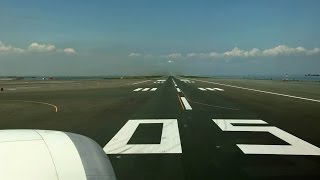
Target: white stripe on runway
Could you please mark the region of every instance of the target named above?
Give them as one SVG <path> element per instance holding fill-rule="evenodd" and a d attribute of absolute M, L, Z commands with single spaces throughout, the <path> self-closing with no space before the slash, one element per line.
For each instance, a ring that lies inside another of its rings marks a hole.
<path fill-rule="evenodd" d="M 152 80 L 145 80 L 147 81 L 142 81 L 134 83 L 131 84 L 134 85 L 146 82 L 150 81 Z"/>
<path fill-rule="evenodd" d="M 202 88 L 197 88 L 202 91 L 206 91 L 206 89 Z"/>
<path fill-rule="evenodd" d="M 320 100 L 307 98 L 296 96 L 295 96 L 284 94 L 271 92 L 260 90 L 248 88 L 237 86 L 225 84 L 212 82 L 200 80 L 193 79 L 196 81 L 204 82 L 214 84 L 230 87 L 246 90 L 257 92 L 268 94 L 276 95 L 281 96 L 293 98 L 298 99 L 310 101 L 316 102 L 320 103 Z"/>
<path fill-rule="evenodd" d="M 172 79 L 172 80 L 174 84 L 176 88 L 177 86 L 176 82 Z"/>
<path fill-rule="evenodd" d="M 178 88 L 176 88 L 177 92 L 181 92 L 182 91 Z"/>
<path fill-rule="evenodd" d="M 185 97 L 181 97 L 181 99 L 186 110 L 192 110 L 192 108 Z"/>
<path fill-rule="evenodd" d="M 158 88 L 153 88 L 149 91 L 156 91 L 157 89 Z"/>
<path fill-rule="evenodd" d="M 141 91 L 147 91 L 151 88 L 145 88 Z"/>
<path fill-rule="evenodd" d="M 211 91 L 215 91 L 215 88 L 211 89 L 213 88 L 206 88 L 206 89 Z"/>
<path fill-rule="evenodd" d="M 218 88 L 213 88 L 214 90 L 223 91 L 225 90 Z"/>
<path fill-rule="evenodd" d="M 132 91 L 139 91 L 144 88 L 138 88 Z"/>

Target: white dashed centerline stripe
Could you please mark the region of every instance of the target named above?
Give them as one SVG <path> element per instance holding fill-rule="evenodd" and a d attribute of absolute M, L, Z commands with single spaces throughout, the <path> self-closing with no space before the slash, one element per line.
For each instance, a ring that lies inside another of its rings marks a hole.
<path fill-rule="evenodd" d="M 151 88 L 145 88 L 141 91 L 147 91 Z"/>
<path fill-rule="evenodd" d="M 181 97 L 182 102 L 186 110 L 192 110 L 192 108 L 185 97 Z"/>
<path fill-rule="evenodd" d="M 138 88 L 132 91 L 139 91 L 144 88 Z"/>
<path fill-rule="evenodd" d="M 149 91 L 156 91 L 157 89 L 158 88 L 153 88 Z"/>
<path fill-rule="evenodd" d="M 223 86 L 231 87 L 240 89 L 252 91 L 257 92 L 268 94 L 276 95 L 281 96 L 293 98 L 298 99 L 310 101 L 316 102 L 320 103 L 320 100 L 307 98 L 296 96 L 289 95 L 285 94 L 277 93 L 266 91 L 254 89 L 248 88 L 237 86 L 225 84 L 212 82 L 200 80 L 193 79 L 196 81 L 198 81 L 208 83 L 215 84 Z"/>
<path fill-rule="evenodd" d="M 174 84 L 176 88 L 177 86 L 176 82 L 172 79 L 172 80 Z"/>
<path fill-rule="evenodd" d="M 177 92 L 181 92 L 180 88 L 176 88 Z"/>

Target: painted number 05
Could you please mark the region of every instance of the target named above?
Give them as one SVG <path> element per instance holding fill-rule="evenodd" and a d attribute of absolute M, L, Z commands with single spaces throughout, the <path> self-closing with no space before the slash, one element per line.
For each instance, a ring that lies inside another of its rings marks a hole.
<path fill-rule="evenodd" d="M 212 119 L 215 124 L 219 126 L 222 131 L 235 131 L 264 132 L 268 132 L 288 143 L 289 145 L 263 145 L 241 144 L 237 144 L 243 153 L 248 154 L 264 154 L 285 155 L 320 155 L 320 148 L 317 147 L 297 137 L 278 128 L 273 126 L 236 126 L 232 124 L 268 124 L 264 121 L 260 120 L 250 120 L 228 119 Z"/>

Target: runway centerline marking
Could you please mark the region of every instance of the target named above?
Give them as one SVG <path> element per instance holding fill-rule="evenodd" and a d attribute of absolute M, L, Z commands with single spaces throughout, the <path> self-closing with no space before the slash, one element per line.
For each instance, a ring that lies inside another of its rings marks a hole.
<path fill-rule="evenodd" d="M 180 97 L 183 104 L 186 110 L 192 110 L 192 108 L 185 97 Z"/>
<path fill-rule="evenodd" d="M 268 94 L 276 95 L 280 96 L 293 98 L 298 99 L 310 101 L 316 102 L 320 103 L 320 100 L 307 98 L 296 96 L 295 96 L 284 94 L 272 92 L 260 90 L 249 88 L 248 88 L 237 86 L 225 84 L 212 82 L 200 80 L 193 79 L 193 80 L 207 83 L 220 85 L 223 86 L 231 87 L 240 89 L 252 91 L 257 92 Z"/>
<path fill-rule="evenodd" d="M 176 88 L 177 92 L 181 92 L 180 88 Z"/>
<path fill-rule="evenodd" d="M 175 81 L 174 80 L 173 78 L 172 80 L 173 82 L 175 87 L 177 87 L 177 85 Z"/>
<path fill-rule="evenodd" d="M 183 110 L 185 110 L 184 106 L 179 95 L 177 95 L 178 99 Z"/>
<path fill-rule="evenodd" d="M 145 88 L 141 91 L 147 91 L 151 88 Z"/>
<path fill-rule="evenodd" d="M 153 88 L 149 91 L 156 91 L 157 89 L 158 88 Z"/>
<path fill-rule="evenodd" d="M 55 112 L 58 112 L 58 107 L 56 105 L 44 102 L 36 101 L 21 100 L 4 100 L 7 101 L 11 101 L 24 102 L 33 103 L 47 105 L 53 107 L 55 110 Z"/>

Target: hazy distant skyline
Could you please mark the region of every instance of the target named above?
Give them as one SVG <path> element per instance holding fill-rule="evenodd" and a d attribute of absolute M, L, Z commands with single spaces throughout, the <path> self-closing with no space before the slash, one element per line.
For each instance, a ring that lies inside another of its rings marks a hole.
<path fill-rule="evenodd" d="M 181 1 L 148 1 L 144 0 L 130 1 L 47 1 L 33 0 L 27 1 L 3 0 L 0 7 L 0 76 L 13 75 L 131 75 L 166 74 L 211 75 L 268 75 L 320 73 L 320 26 L 319 22 L 320 12 L 320 1 L 315 0 L 249 1 Z"/>

